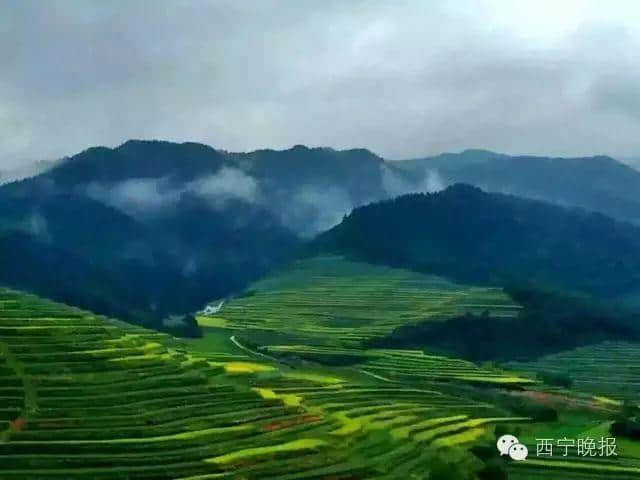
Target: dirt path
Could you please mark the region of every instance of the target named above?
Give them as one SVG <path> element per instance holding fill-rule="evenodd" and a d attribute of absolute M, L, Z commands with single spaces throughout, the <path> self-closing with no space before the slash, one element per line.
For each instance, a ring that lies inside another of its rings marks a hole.
<path fill-rule="evenodd" d="M 282 363 L 280 360 L 275 357 L 253 350 L 241 344 L 235 337 L 233 334 L 229 339 L 236 346 L 249 354 L 259 356 L 273 362 Z"/>
<path fill-rule="evenodd" d="M 37 390 L 31 378 L 26 372 L 24 366 L 11 351 L 8 344 L 0 341 L 0 356 L 4 357 L 8 367 L 14 371 L 16 376 L 22 380 L 24 393 L 24 405 L 19 417 L 24 421 L 28 421 L 32 414 L 36 412 L 38 407 L 38 403 Z M 0 441 L 5 442 L 9 440 L 12 432 L 12 426 L 0 432 Z"/>

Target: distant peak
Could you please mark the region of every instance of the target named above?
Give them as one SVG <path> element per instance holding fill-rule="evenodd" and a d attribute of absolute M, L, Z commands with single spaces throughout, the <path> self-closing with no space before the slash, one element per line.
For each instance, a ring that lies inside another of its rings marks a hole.
<path fill-rule="evenodd" d="M 484 149 L 474 148 L 469 148 L 471 149 L 466 149 L 461 152 L 461 154 L 466 155 L 484 155 L 499 156 L 504 155 L 499 153 L 492 151 Z"/>
<path fill-rule="evenodd" d="M 456 183 L 449 186 L 440 192 L 445 194 L 450 193 L 448 194 L 461 193 L 478 194 L 485 193 L 482 189 L 476 186 L 465 183 Z"/>
<path fill-rule="evenodd" d="M 303 151 L 305 152 L 310 150 L 309 147 L 306 146 L 302 144 L 296 144 L 289 150 L 294 151 Z"/>
<path fill-rule="evenodd" d="M 118 149 L 125 148 L 135 146 L 145 145 L 160 144 L 169 144 L 174 142 L 167 141 L 154 139 L 148 140 L 150 139 L 130 139 L 115 148 Z"/>

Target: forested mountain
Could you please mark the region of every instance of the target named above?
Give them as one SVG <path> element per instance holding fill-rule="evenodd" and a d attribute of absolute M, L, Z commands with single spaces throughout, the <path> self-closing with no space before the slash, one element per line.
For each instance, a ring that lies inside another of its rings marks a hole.
<path fill-rule="evenodd" d="M 411 177 L 420 177 L 429 173 L 438 175 L 444 184 L 465 183 L 477 186 L 485 190 L 513 194 L 567 206 L 577 206 L 604 213 L 612 217 L 636 223 L 640 222 L 640 198 L 636 195 L 640 188 L 640 172 L 607 156 L 599 156 L 576 158 L 560 158 L 533 156 L 511 156 L 483 150 L 467 150 L 458 154 L 443 154 L 433 157 L 397 162 L 397 166 L 411 173 Z"/>
<path fill-rule="evenodd" d="M 610 159 L 517 159 L 488 152 L 472 151 L 429 159 L 389 162 L 365 149 L 339 150 L 298 146 L 282 151 L 262 150 L 246 153 L 230 153 L 201 144 L 132 140 L 116 148 L 94 147 L 59 161 L 39 175 L 0 186 L 0 233 L 3 263 L 0 282 L 63 300 L 69 298 L 77 305 L 159 327 L 168 315 L 193 311 L 209 299 L 236 291 L 274 266 L 296 255 L 298 244 L 339 223 L 353 208 L 411 192 L 437 191 L 459 176 L 504 191 L 515 184 L 523 195 L 616 213 L 633 220 L 637 206 L 626 192 L 640 191 L 636 186 L 640 174 Z M 510 269 L 490 256 L 481 266 L 469 252 L 472 262 L 460 262 L 458 274 L 471 277 L 502 276 Z M 614 290 L 634 282 L 635 261 L 622 250 L 623 260 L 604 266 L 605 275 L 617 277 L 607 288 Z M 408 232 L 388 227 L 404 215 L 370 220 L 384 237 L 401 239 Z M 547 282 L 545 266 L 538 272 L 537 262 L 556 261 L 523 253 L 521 258 L 512 258 L 508 262 L 530 262 L 531 274 Z M 596 290 L 603 281 L 582 268 L 579 289 Z M 473 235 L 489 234 L 491 229 L 462 214 L 458 220 L 473 230 Z M 571 244 L 583 232 L 562 230 L 557 241 Z M 455 246 L 463 232 L 452 231 L 439 241 Z M 416 244 L 410 248 L 426 252 L 447 252 L 440 247 Z M 575 261 L 582 264 L 592 250 L 576 252 Z M 505 248 L 502 240 L 492 247 L 494 253 Z M 420 258 L 421 268 L 431 265 L 432 259 Z M 554 194 L 565 182 L 564 197 Z M 392 254 L 394 259 L 407 254 L 400 249 Z M 522 249 L 538 247 L 530 241 Z M 28 270 L 21 267 L 26 262 L 32 262 Z"/>
<path fill-rule="evenodd" d="M 148 157 L 130 158 L 116 150 L 92 149 L 39 176 L 0 187 L 0 283 L 28 290 L 100 312 L 157 328 L 166 328 L 169 315 L 187 313 L 198 309 L 210 298 L 228 294 L 295 254 L 298 239 L 263 207 L 240 197 L 212 191 L 200 184 L 185 188 L 183 183 L 207 172 L 221 172 L 223 162 L 216 160 L 220 155 L 211 149 L 204 149 L 210 160 L 202 159 L 200 146 L 195 147 L 196 153 L 178 162 L 173 154 L 154 150 L 158 145 L 151 143 Z M 191 331 L 194 325 L 182 324 L 178 333 Z"/>
<path fill-rule="evenodd" d="M 604 297 L 611 297 L 634 293 L 640 285 L 640 229 L 627 223 L 619 222 L 600 214 L 578 209 L 568 209 L 543 202 L 519 198 L 511 195 L 484 192 L 478 188 L 458 183 L 438 193 L 408 195 L 355 209 L 342 223 L 317 238 L 313 244 L 313 249 L 345 254 L 363 260 L 445 275 L 464 282 L 501 285 L 513 283 L 555 288 Z"/>

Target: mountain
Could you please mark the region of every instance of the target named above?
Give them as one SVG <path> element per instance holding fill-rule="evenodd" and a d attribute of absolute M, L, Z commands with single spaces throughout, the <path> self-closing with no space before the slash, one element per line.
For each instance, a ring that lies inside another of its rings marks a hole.
<path fill-rule="evenodd" d="M 412 194 L 358 208 L 345 218 L 342 223 L 317 238 L 312 245 L 312 249 L 348 255 L 362 260 L 444 275 L 463 282 L 500 285 L 513 283 L 555 288 L 608 298 L 635 293 L 640 285 L 640 229 L 627 223 L 619 222 L 600 214 L 578 209 L 569 209 L 546 203 L 498 193 L 486 193 L 476 187 L 458 184 L 434 194 Z"/>
<path fill-rule="evenodd" d="M 144 146 L 133 142 L 116 149 L 96 148 L 88 150 L 35 177 L 0 187 L 0 255 L 3 267 L 0 273 L 1 284 L 20 288 L 155 328 L 166 329 L 171 315 L 192 313 L 213 296 L 227 295 L 294 255 L 299 241 L 274 215 L 248 198 L 229 194 L 224 190 L 225 156 L 208 147 L 150 142 Z M 192 332 L 195 324 L 186 320 L 176 333 Z"/>
<path fill-rule="evenodd" d="M 640 189 L 640 172 L 631 167 L 606 156 L 598 156 L 578 158 L 561 158 L 530 156 L 511 156 L 483 150 L 467 150 L 458 154 L 443 154 L 432 157 L 396 162 L 396 166 L 410 173 L 412 177 L 420 177 L 430 173 L 439 177 L 444 184 L 465 183 L 480 187 L 485 190 L 512 194 L 568 206 L 576 206 L 603 213 L 618 219 L 640 223 L 640 199 L 636 194 Z"/>
<path fill-rule="evenodd" d="M 388 197 L 382 177 L 396 174 L 394 168 L 385 166 L 383 160 L 365 149 L 339 150 L 298 146 L 282 151 L 264 150 L 248 153 L 227 153 L 202 144 L 131 140 L 115 148 L 93 147 L 59 162 L 41 174 L 0 186 L 0 254 L 6 266 L 0 274 L 0 282 L 160 329 L 170 316 L 196 311 L 210 298 L 225 296 L 295 255 L 301 238 L 333 226 L 356 205 Z"/>
<path fill-rule="evenodd" d="M 60 160 L 50 161 L 41 160 L 27 164 L 23 166 L 10 168 L 0 169 L 0 185 L 31 177 L 43 172 L 53 167 L 60 162 Z"/>
<path fill-rule="evenodd" d="M 640 341 L 640 311 L 637 306 L 640 283 L 640 228 L 599 214 L 576 208 L 569 209 L 551 204 L 498 193 L 486 193 L 476 187 L 457 183 L 438 193 L 408 195 L 357 208 L 336 227 L 318 236 L 308 247 L 310 254 L 340 254 L 355 260 L 440 275 L 460 283 L 497 287 L 523 308 L 516 317 L 491 309 L 491 302 L 472 300 L 466 302 L 477 311 L 462 313 L 452 318 L 424 316 L 423 321 L 399 327 L 385 337 L 371 340 L 367 345 L 374 348 L 409 349 L 423 348 L 443 354 L 462 357 L 475 361 L 529 359 L 603 341 Z"/>
<path fill-rule="evenodd" d="M 407 191 L 403 185 L 398 188 L 392 182 L 403 182 L 406 174 L 366 149 L 354 149 L 339 151 L 329 148 L 310 148 L 299 145 L 285 151 L 260 150 L 246 154 L 233 154 L 232 157 L 243 171 L 257 182 L 263 202 L 292 230 L 307 237 L 329 228 L 338 223 L 344 215 L 357 206 L 390 197 Z"/>
<path fill-rule="evenodd" d="M 0 186 L 0 237 L 6 250 L 2 255 L 8 265 L 0 275 L 0 281 L 64 301 L 70 294 L 76 305 L 158 327 L 168 315 L 190 313 L 208 299 L 233 293 L 271 268 L 295 256 L 299 244 L 339 223 L 353 208 L 412 192 L 437 191 L 458 175 L 480 184 L 492 182 L 504 191 L 507 185 L 522 185 L 520 194 L 562 203 L 615 212 L 620 217 L 633 219 L 640 210 L 631 196 L 640 173 L 602 156 L 594 159 L 518 159 L 488 152 L 470 151 L 427 159 L 390 162 L 365 149 L 338 150 L 297 145 L 289 149 L 232 153 L 195 143 L 131 140 L 115 148 L 93 147 L 71 157 L 62 159 L 38 175 Z M 11 253 L 19 239 L 25 239 L 24 253 L 31 263 L 44 265 L 66 265 L 68 269 L 34 268 L 30 274 L 20 271 L 21 258 Z M 135 292 L 110 286 L 114 281 L 135 286 Z M 79 281 L 85 274 L 91 281 Z M 559 196 L 564 184 L 565 197 Z"/>

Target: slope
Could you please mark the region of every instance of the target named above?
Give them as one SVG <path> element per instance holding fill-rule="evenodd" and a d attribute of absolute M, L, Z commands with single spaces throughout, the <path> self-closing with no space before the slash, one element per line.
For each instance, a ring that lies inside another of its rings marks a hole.
<path fill-rule="evenodd" d="M 488 285 L 525 284 L 556 288 L 611 298 L 635 291 L 640 279 L 640 230 L 626 223 L 618 222 L 602 215 L 501 194 L 486 193 L 477 188 L 460 184 L 438 193 L 407 195 L 356 209 L 339 225 L 318 237 L 312 245 L 312 250 L 342 253 L 376 263 L 399 266 L 425 272 L 444 275 L 457 280 Z"/>
<path fill-rule="evenodd" d="M 482 150 L 467 150 L 456 154 L 450 153 L 424 158 L 397 162 L 397 166 L 411 173 L 413 177 L 419 177 L 428 172 L 439 177 L 443 184 L 465 183 L 474 185 L 486 190 L 513 194 L 567 206 L 575 206 L 603 213 L 618 219 L 638 223 L 640 219 L 640 203 L 635 194 L 640 187 L 640 172 L 607 156 L 568 158 L 533 156 L 513 156 Z"/>
<path fill-rule="evenodd" d="M 530 419 L 512 415 L 501 408 L 430 389 L 386 384 L 367 377 L 316 375 L 256 359 L 229 342 L 214 351 L 194 353 L 173 338 L 14 291 L 0 289 L 0 405 L 0 475 L 4 480 L 99 479 L 171 479 L 198 480 L 219 478 L 276 479 L 341 479 L 426 477 L 434 458 L 448 458 L 466 462 L 469 476 L 482 465 L 463 451 L 448 450 L 448 446 L 488 438 L 492 425 L 525 422 Z"/>

